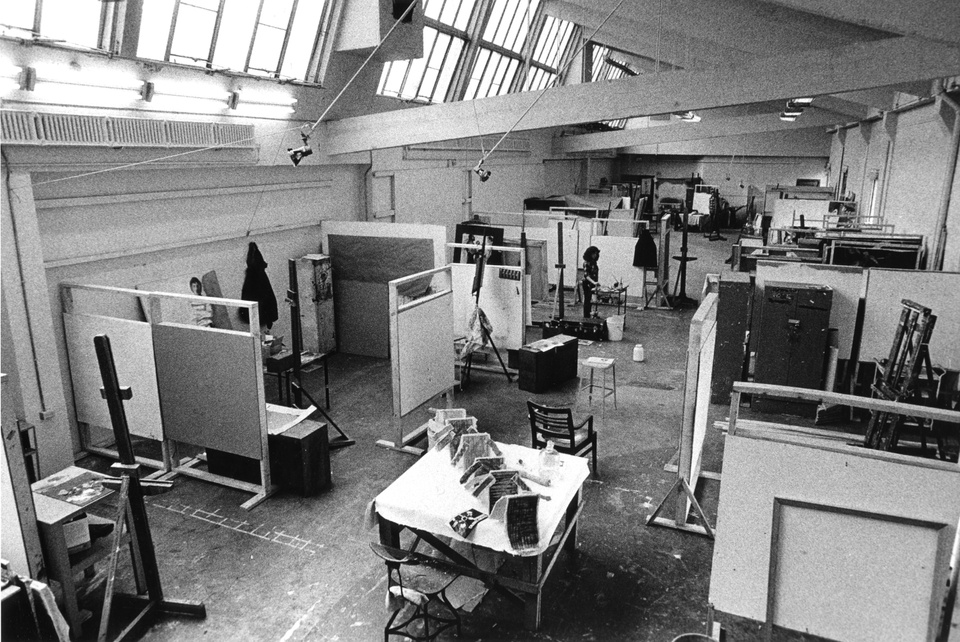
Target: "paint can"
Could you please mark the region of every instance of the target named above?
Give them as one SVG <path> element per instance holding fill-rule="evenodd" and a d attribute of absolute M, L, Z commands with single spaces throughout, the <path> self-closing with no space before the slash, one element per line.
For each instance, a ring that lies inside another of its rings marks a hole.
<path fill-rule="evenodd" d="M 644 348 L 642 344 L 636 344 L 633 350 L 633 360 L 636 362 L 641 362 L 645 360 Z"/>

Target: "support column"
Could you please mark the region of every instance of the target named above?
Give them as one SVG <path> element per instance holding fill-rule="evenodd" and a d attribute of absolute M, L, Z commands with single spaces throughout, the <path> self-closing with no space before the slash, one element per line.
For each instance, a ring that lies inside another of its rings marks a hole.
<path fill-rule="evenodd" d="M 2 227 L 0 231 L 2 282 L 2 291 L 5 312 L 9 315 L 10 345 L 2 345 L 2 351 L 11 350 L 15 356 L 24 420 L 35 426 L 41 478 L 59 471 L 74 463 L 74 439 L 68 421 L 50 302 L 50 294 L 43 263 L 43 254 L 30 173 L 13 171 L 4 163 L 2 193 Z"/>

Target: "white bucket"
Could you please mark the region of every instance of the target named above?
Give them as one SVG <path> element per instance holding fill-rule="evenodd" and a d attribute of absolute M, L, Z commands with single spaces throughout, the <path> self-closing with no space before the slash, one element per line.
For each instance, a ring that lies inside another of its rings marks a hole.
<path fill-rule="evenodd" d="M 621 341 L 623 338 L 623 334 L 625 319 L 625 315 L 614 315 L 606 319 L 607 332 L 609 341 Z"/>

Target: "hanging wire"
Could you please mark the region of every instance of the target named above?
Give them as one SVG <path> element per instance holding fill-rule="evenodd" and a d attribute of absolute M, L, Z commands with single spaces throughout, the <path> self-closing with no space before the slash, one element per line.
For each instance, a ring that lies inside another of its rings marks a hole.
<path fill-rule="evenodd" d="M 30 187 L 34 187 L 92 176 L 101 174 L 183 157 L 195 154 L 239 145 L 299 130 L 304 139 L 309 137 L 349 88 L 395 30 L 399 24 L 403 22 L 420 0 L 413 0 L 380 41 L 349 80 L 322 113 L 318 119 L 310 125 L 305 124 L 283 129 L 263 136 L 254 136 L 200 148 L 117 166 L 34 183 Z"/>
<path fill-rule="evenodd" d="M 584 39 L 583 43 L 565 65 L 557 74 L 552 82 L 541 89 L 537 96 L 512 125 L 491 148 L 490 150 L 483 155 L 478 164 L 478 167 L 487 159 L 514 130 L 545 94 L 547 90 L 553 88 L 570 65 L 589 43 L 592 39 L 620 7 L 626 0 L 620 0 L 594 30 L 588 38 Z"/>

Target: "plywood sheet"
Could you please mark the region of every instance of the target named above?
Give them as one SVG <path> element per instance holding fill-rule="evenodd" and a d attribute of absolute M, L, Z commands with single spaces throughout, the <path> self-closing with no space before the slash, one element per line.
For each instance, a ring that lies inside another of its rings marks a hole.
<path fill-rule="evenodd" d="M 869 642 L 881 639 L 926 641 L 931 607 L 931 591 L 936 580 L 932 560 L 937 560 L 941 526 L 927 523 L 904 523 L 879 516 L 835 511 L 823 506 L 782 504 L 778 509 L 775 572 L 772 582 L 774 594 L 771 619 L 778 625 L 830 639 Z M 882 558 L 886 564 L 872 564 L 869 578 L 864 577 L 861 566 L 866 558 Z M 851 608 L 851 605 L 866 605 L 866 608 Z"/>
<path fill-rule="evenodd" d="M 938 318 L 930 340 L 930 352 L 932 363 L 950 368 L 960 368 L 960 288 L 960 272 L 934 272 L 911 270 L 869 269 L 868 273 L 863 328 L 859 361 L 868 361 L 888 357 L 902 309 L 901 301 L 906 298 L 931 309 Z"/>
<path fill-rule="evenodd" d="M 454 369 L 455 359 L 453 339 L 453 294 L 449 293 L 403 311 L 394 317 L 396 325 L 393 335 L 396 343 L 392 365 L 394 372 L 394 396 L 399 396 L 400 415 L 404 416 L 424 403 L 452 386 L 455 380 Z"/>
<path fill-rule="evenodd" d="M 389 336 L 389 317 L 388 288 L 387 284 L 341 280 L 337 278 L 336 283 L 337 291 L 335 320 L 339 352 L 387 359 L 390 355 Z"/>
<path fill-rule="evenodd" d="M 763 286 L 766 281 L 778 281 L 828 286 L 834 289 L 829 323 L 830 327 L 838 330 L 839 359 L 849 359 L 852 354 L 854 335 L 860 299 L 865 286 L 866 272 L 860 267 L 823 265 L 772 261 L 757 261 L 756 278 L 758 292 L 762 294 Z"/>
<path fill-rule="evenodd" d="M 493 341 L 500 350 L 518 349 L 526 343 L 525 338 L 524 303 L 522 287 L 522 281 L 501 277 L 501 268 L 505 275 L 520 275 L 520 269 L 486 265 L 484 269 L 484 277 L 480 299 L 480 306 L 493 327 L 492 333 Z M 475 307 L 475 295 L 471 292 L 477 266 L 470 264 L 451 264 L 453 281 L 453 337 L 460 337 L 469 335 L 469 321 Z"/>
<path fill-rule="evenodd" d="M 109 337 L 120 386 L 129 386 L 133 393 L 132 398 L 124 402 L 124 409 L 131 434 L 156 440 L 163 440 L 163 434 L 151 327 L 149 323 L 84 314 L 64 314 L 64 324 L 77 421 L 112 430 L 112 424 L 106 402 L 100 395 L 102 381 L 94 345 L 94 337 L 101 334 Z"/>
<path fill-rule="evenodd" d="M 699 367 L 697 377 L 697 395 L 694 419 L 693 443 L 691 469 L 691 480 L 695 483 L 699 477 L 701 470 L 703 447 L 708 428 L 708 413 L 711 401 L 711 393 L 713 366 L 716 338 L 716 319 L 714 311 L 714 316 L 706 322 L 701 330 L 701 349 L 699 357 Z"/>
<path fill-rule="evenodd" d="M 154 325 L 153 336 L 160 404 L 166 436 L 174 440 L 256 459 L 262 458 L 262 440 L 266 432 L 261 359 L 259 347 L 252 335 L 239 332 L 168 323 Z"/>
<path fill-rule="evenodd" d="M 807 521 L 791 533 L 792 523 L 787 523 L 787 537 L 796 537 L 786 548 L 786 554 L 802 551 L 811 529 L 823 528 L 825 534 L 842 532 L 856 541 L 827 538 L 837 555 L 852 555 L 857 542 L 876 542 L 875 548 L 856 548 L 855 564 L 848 560 L 823 572 L 846 570 L 855 575 L 846 579 L 877 591 L 876 599 L 864 599 L 860 593 L 830 594 L 838 610 L 846 614 L 842 622 L 831 621 L 831 626 L 845 627 L 850 622 L 868 621 L 885 625 L 891 618 L 912 621 L 917 602 L 913 599 L 891 600 L 886 588 L 874 580 L 886 576 L 891 564 L 911 561 L 913 574 L 923 571 L 918 565 L 946 565 L 960 512 L 960 468 L 906 456 L 862 450 L 812 438 L 791 444 L 737 433 L 726 437 L 709 598 L 718 610 L 763 622 L 767 618 L 770 579 L 781 572 L 771 568 L 776 502 L 809 503 L 850 517 L 843 523 L 840 517 L 797 515 Z M 936 558 L 904 558 L 929 548 L 923 528 L 902 532 L 908 539 L 889 539 L 889 522 L 944 524 L 939 536 L 946 544 Z M 814 619 L 816 592 L 794 590 L 801 587 L 780 576 L 777 588 L 790 600 L 807 599 L 809 622 L 824 623 Z M 872 628 L 859 631 L 834 629 L 836 639 L 910 639 Z M 775 559 L 775 565 L 794 577 L 805 561 Z M 827 580 L 819 575 L 805 579 L 824 587 Z M 931 585 L 919 599 L 931 600 L 935 585 Z M 799 613 L 802 605 L 791 602 L 787 613 Z M 834 577 L 830 582 L 845 582 L 844 578 Z M 791 625 L 797 627 L 799 621 L 791 619 Z"/>

